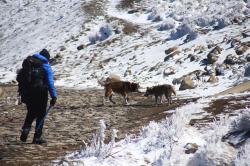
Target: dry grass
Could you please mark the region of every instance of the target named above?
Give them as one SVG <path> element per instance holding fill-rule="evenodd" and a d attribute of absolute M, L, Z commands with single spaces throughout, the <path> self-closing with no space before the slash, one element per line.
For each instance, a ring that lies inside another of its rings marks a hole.
<path fill-rule="evenodd" d="M 141 1 L 142 0 L 121 0 L 119 4 L 118 3 L 117 8 L 124 9 L 133 8 L 135 4 Z"/>

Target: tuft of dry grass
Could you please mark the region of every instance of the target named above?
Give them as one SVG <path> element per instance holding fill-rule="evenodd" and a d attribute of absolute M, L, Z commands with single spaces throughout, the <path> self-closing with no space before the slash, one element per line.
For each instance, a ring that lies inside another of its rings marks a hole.
<path fill-rule="evenodd" d="M 118 3 L 117 8 L 124 9 L 133 8 L 135 4 L 141 1 L 142 0 L 121 0 L 119 4 Z"/>

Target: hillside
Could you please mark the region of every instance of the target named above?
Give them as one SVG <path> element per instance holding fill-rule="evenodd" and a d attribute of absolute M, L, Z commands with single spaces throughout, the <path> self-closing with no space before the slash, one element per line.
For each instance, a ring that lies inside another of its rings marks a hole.
<path fill-rule="evenodd" d="M 117 143 L 120 147 L 132 146 L 125 152 L 120 154 L 123 165 L 163 165 L 167 163 L 171 165 L 188 165 L 192 162 L 198 163 L 197 155 L 204 158 L 203 162 L 209 165 L 228 164 L 237 163 L 235 159 L 240 150 L 218 141 L 221 136 L 230 130 L 230 123 L 245 115 L 249 90 L 248 83 L 250 75 L 250 1 L 246 0 L 235 1 L 221 0 L 158 0 L 154 1 L 144 0 L 87 0 L 55 1 L 51 0 L 43 1 L 15 1 L 1 0 L 0 5 L 0 10 L 5 12 L 0 13 L 0 83 L 8 86 L 16 84 L 15 78 L 17 69 L 21 67 L 22 61 L 26 56 L 31 55 L 44 48 L 50 49 L 52 57 L 51 62 L 55 75 L 55 85 L 61 89 L 72 89 L 72 95 L 76 90 L 102 89 L 97 80 L 106 78 L 114 75 L 118 76 L 123 80 L 136 82 L 140 84 L 140 89 L 143 93 L 149 85 L 172 84 L 178 92 L 173 101 L 187 101 L 196 97 L 198 101 L 187 104 L 180 104 L 175 108 L 165 110 L 175 113 L 164 121 L 164 117 L 152 119 L 146 123 L 139 123 L 137 129 L 143 126 L 142 133 L 136 133 L 138 138 L 126 144 L 126 138 Z M 89 165 L 96 163 L 100 165 L 119 165 L 119 155 L 101 157 L 89 152 L 90 154 L 77 156 L 69 155 L 72 162 L 80 161 Z M 197 135 L 194 141 L 200 148 L 193 156 L 184 154 L 181 148 L 192 140 L 190 135 Z M 200 121 L 195 125 L 191 126 L 189 122 L 194 122 L 197 116 L 201 121 L 208 118 L 207 126 L 200 126 Z M 206 147 L 209 143 L 213 142 L 217 146 L 222 147 L 222 151 L 211 150 Z M 161 129 L 165 131 L 174 130 L 177 137 L 161 133 Z M 172 130 L 170 124 L 168 124 L 171 119 L 178 122 L 183 122 L 179 127 L 177 122 Z M 149 141 L 148 137 L 159 141 L 163 140 L 169 143 L 158 145 L 157 141 Z M 180 161 L 176 156 L 179 152 L 185 157 Z M 233 151 L 225 157 L 221 154 L 227 150 Z M 216 110 L 220 113 L 215 115 L 206 109 Z M 162 134 L 171 140 L 153 136 Z M 132 98 L 131 107 L 139 103 Z M 170 147 L 170 150 L 161 148 L 160 145 Z M 140 97 L 141 101 L 152 99 Z M 93 119 L 97 125 L 100 118 Z M 210 156 L 211 151 L 219 156 Z M 246 150 L 250 150 L 248 144 L 245 144 Z M 227 109 L 226 104 L 223 100 L 229 101 Z M 215 127 L 218 123 L 222 130 Z M 240 107 L 236 107 L 239 103 L 243 103 Z M 129 133 L 127 129 L 122 135 Z M 101 107 L 103 111 L 109 108 Z M 143 107 L 136 109 L 147 110 Z M 207 140 L 212 136 L 214 140 Z M 154 120 L 159 123 L 149 122 Z M 132 162 L 127 162 L 128 157 Z M 224 108 L 221 112 L 218 108 Z M 213 122 L 213 118 L 219 122 Z M 110 126 L 109 120 L 105 119 Z M 134 152 L 135 158 L 131 157 Z M 68 98 L 67 103 L 72 99 Z M 224 104 L 222 106 L 216 102 Z M 184 130 L 179 130 L 182 126 Z M 118 146 L 115 150 L 120 150 Z M 242 83 L 246 83 L 238 87 Z"/>

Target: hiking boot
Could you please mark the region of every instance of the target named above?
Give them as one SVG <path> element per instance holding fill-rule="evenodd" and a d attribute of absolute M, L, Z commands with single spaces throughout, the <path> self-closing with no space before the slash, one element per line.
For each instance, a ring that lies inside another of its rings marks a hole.
<path fill-rule="evenodd" d="M 34 138 L 32 143 L 35 144 L 47 144 L 47 140 L 40 138 Z"/>
<path fill-rule="evenodd" d="M 22 142 L 26 142 L 29 132 L 29 129 L 23 129 L 21 133 L 20 139 Z"/>

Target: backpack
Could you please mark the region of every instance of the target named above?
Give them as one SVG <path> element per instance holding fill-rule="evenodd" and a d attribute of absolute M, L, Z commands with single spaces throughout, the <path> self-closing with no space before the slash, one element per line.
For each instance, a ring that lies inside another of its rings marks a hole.
<path fill-rule="evenodd" d="M 21 101 L 24 103 L 26 103 L 30 91 L 36 89 L 44 89 L 48 87 L 46 79 L 46 74 L 43 68 L 43 66 L 44 62 L 39 59 L 36 58 L 31 56 L 29 56 L 23 61 L 22 66 L 22 68 L 18 71 L 16 81 L 17 79 L 18 85 L 18 90 L 19 94 L 21 97 Z"/>

